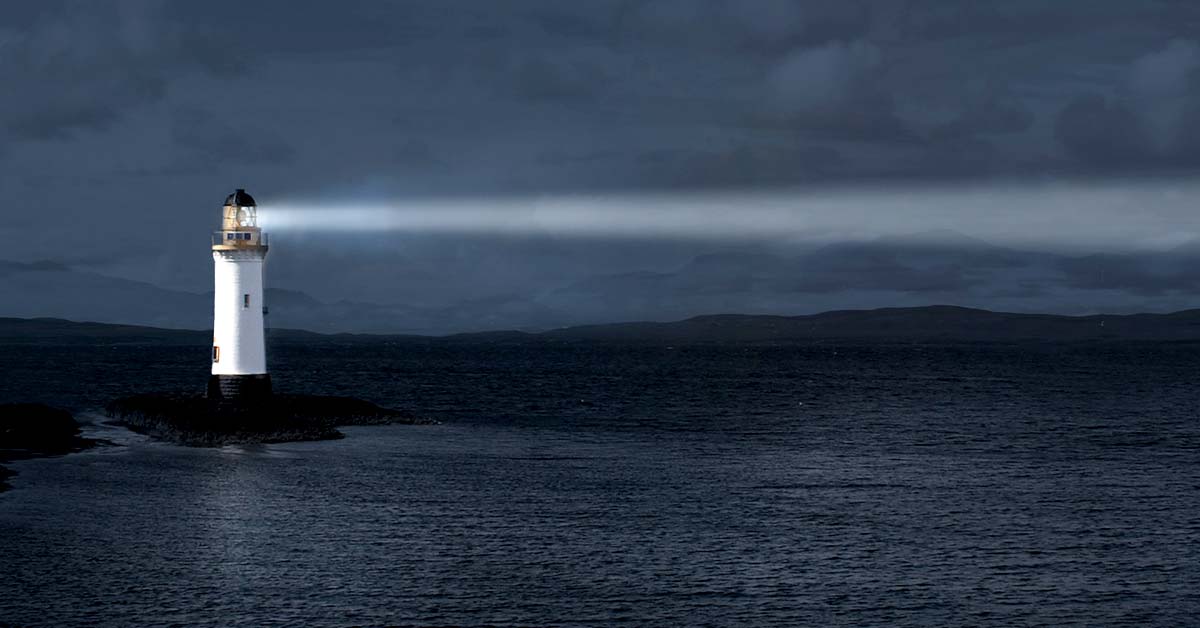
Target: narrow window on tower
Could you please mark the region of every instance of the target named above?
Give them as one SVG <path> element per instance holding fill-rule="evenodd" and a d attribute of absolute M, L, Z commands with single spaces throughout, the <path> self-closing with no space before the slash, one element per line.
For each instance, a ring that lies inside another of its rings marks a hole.
<path fill-rule="evenodd" d="M 243 305 L 244 308 L 249 308 L 250 304 L 250 295 L 248 294 L 244 294 Z"/>
<path fill-rule="evenodd" d="M 212 360 L 214 363 L 219 362 L 219 346 L 213 346 L 212 356 Z"/>

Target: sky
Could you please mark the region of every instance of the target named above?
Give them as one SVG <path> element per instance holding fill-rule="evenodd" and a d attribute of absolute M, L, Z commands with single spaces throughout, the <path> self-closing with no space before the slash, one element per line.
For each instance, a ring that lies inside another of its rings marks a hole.
<path fill-rule="evenodd" d="M 1157 310 L 1200 306 L 1190 259 L 1200 232 L 1192 211 L 1200 149 L 1200 5 L 1183 0 L 1129 0 L 969 2 L 918 0 L 684 0 L 309 2 L 76 2 L 17 0 L 0 5 L 0 188 L 5 196 L 2 259 L 26 264 L 46 260 L 74 269 L 199 293 L 212 288 L 207 233 L 217 227 L 220 201 L 237 186 L 253 193 L 273 234 L 270 285 L 305 292 L 319 300 L 445 306 L 488 297 L 572 309 L 572 294 L 589 314 L 564 315 L 562 321 L 666 317 L 740 310 L 799 314 L 827 307 L 943 302 L 1033 311 Z M 948 246 L 1014 250 L 1013 267 L 979 266 L 978 256 L 947 261 L 938 254 Z M 672 307 L 642 294 L 645 276 L 671 281 Z M 789 274 L 827 286 L 821 300 L 774 281 Z M 773 280 L 752 290 L 716 277 L 730 269 Z M 704 277 L 681 278 L 714 258 L 730 265 Z M 967 285 L 935 281 L 950 272 L 976 279 Z M 847 255 L 831 268 L 813 262 L 835 254 Z M 596 301 L 641 303 L 607 310 Z M 881 287 L 880 276 L 914 278 Z"/>

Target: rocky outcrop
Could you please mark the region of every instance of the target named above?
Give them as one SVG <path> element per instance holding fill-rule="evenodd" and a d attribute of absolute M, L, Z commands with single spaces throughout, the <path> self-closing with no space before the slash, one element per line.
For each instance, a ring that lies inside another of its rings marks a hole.
<path fill-rule="evenodd" d="M 132 430 L 161 440 L 188 446 L 213 447 L 235 444 L 270 443 L 335 439 L 344 437 L 336 427 L 349 425 L 432 424 L 437 422 L 402 411 L 384 408 L 363 400 L 347 397 L 275 394 L 268 398 L 247 403 L 216 402 L 199 395 L 146 394 L 117 399 L 104 408 L 107 415 Z"/>
<path fill-rule="evenodd" d="M 0 404 L 0 463 L 36 457 L 59 455 L 79 451 L 94 446 L 98 442 L 80 436 L 80 426 L 69 412 L 40 404 Z M 5 479 L 14 475 L 12 471 L 0 466 L 0 491 L 8 488 Z"/>

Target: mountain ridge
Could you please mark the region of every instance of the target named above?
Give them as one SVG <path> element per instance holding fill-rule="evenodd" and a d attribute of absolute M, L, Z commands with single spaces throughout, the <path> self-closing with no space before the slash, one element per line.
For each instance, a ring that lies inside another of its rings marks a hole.
<path fill-rule="evenodd" d="M 798 343 L 839 340 L 953 342 L 1168 341 L 1200 341 L 1200 308 L 1164 313 L 1070 315 L 1004 312 L 950 305 L 928 306 L 838 310 L 806 315 L 710 314 L 667 322 L 636 321 L 574 326 L 534 332 L 512 330 L 458 333 L 443 335 L 340 333 L 330 334 L 300 329 L 271 329 L 270 338 L 283 341 L 372 341 L 489 342 L 596 342 L 692 344 L 743 344 Z M 131 325 L 72 321 L 58 318 L 0 318 L 0 343 L 97 340 L 133 342 L 176 342 L 197 343 L 211 332 L 194 329 L 168 329 Z"/>

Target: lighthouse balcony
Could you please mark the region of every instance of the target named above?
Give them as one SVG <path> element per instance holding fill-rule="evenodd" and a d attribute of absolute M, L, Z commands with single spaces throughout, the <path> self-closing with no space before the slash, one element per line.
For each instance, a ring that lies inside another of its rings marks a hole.
<path fill-rule="evenodd" d="M 217 231 L 212 234 L 212 246 L 214 250 L 232 250 L 266 248 L 268 244 L 268 235 L 262 231 L 256 230 L 241 230 L 233 231 L 229 230 Z"/>

